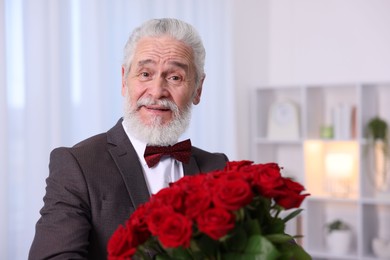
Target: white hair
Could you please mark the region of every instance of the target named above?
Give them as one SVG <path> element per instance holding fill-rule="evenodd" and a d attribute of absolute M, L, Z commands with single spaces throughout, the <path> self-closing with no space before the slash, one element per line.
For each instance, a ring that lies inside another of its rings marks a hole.
<path fill-rule="evenodd" d="M 123 66 L 125 69 L 126 78 L 130 70 L 130 66 L 133 59 L 135 50 L 138 43 L 142 38 L 149 37 L 158 37 L 169 36 L 187 45 L 192 49 L 194 58 L 194 64 L 196 72 L 195 81 L 196 88 L 198 88 L 205 75 L 204 71 L 205 57 L 206 53 L 201 39 L 195 28 L 191 25 L 178 19 L 166 18 L 154 19 L 147 21 L 133 31 L 126 44 L 124 50 L 124 55 Z"/>

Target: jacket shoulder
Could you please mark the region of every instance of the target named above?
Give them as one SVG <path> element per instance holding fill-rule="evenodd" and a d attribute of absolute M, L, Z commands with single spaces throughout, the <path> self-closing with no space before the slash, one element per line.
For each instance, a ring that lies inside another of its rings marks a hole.
<path fill-rule="evenodd" d="M 210 152 L 201 149 L 196 147 L 192 147 L 192 153 L 195 158 L 199 168 L 202 172 L 207 172 L 222 169 L 224 168 L 228 160 L 228 158 L 224 153 Z"/>

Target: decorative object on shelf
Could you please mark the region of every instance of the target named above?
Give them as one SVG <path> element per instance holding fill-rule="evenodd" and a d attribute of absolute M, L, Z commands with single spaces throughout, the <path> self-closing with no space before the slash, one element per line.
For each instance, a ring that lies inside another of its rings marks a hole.
<path fill-rule="evenodd" d="M 390 207 L 382 205 L 377 205 L 376 210 L 377 215 L 378 219 L 377 218 L 378 228 L 378 233 L 376 237 L 372 240 L 372 247 L 373 251 L 375 254 L 377 256 L 381 259 L 388 259 L 390 260 Z"/>
<path fill-rule="evenodd" d="M 320 133 L 320 137 L 324 139 L 333 139 L 334 135 L 333 134 L 333 126 L 329 125 L 323 125 L 322 127 L 321 125 Z"/>
<path fill-rule="evenodd" d="M 351 139 L 353 130 L 353 122 L 354 106 L 350 105 L 346 103 L 341 103 L 333 107 L 332 111 L 333 131 L 333 135 L 334 139 L 341 140 L 347 140 Z"/>
<path fill-rule="evenodd" d="M 282 219 L 281 214 L 284 210 L 298 208 L 308 194 L 301 194 L 305 188 L 298 183 L 281 176 L 281 169 L 276 163 L 260 164 L 254 164 L 250 161 L 228 162 L 224 170 L 219 170 L 208 173 L 184 177 L 152 196 L 148 202 L 138 207 L 123 226 L 120 226 L 112 236 L 108 244 L 108 259 L 128 259 L 134 255 L 143 260 L 151 252 L 159 259 L 292 259 L 307 260 L 312 259 L 301 246 L 293 242 L 294 237 L 285 233 L 285 223 L 300 214 L 301 209 L 294 210 Z"/>
<path fill-rule="evenodd" d="M 300 136 L 299 131 L 299 110 L 298 105 L 293 102 L 289 100 L 280 100 L 274 102 L 270 107 L 269 111 L 268 120 L 267 138 L 274 140 L 298 140 Z"/>
<path fill-rule="evenodd" d="M 368 141 L 369 142 L 368 147 L 369 158 L 371 167 L 370 167 L 374 174 L 373 181 L 374 186 L 377 192 L 377 196 L 384 196 L 390 198 L 390 183 L 389 162 L 390 164 L 389 155 L 388 128 L 388 125 L 386 121 L 378 117 L 375 117 L 369 121 L 367 125 Z"/>
<path fill-rule="evenodd" d="M 375 255 L 376 256 L 380 259 L 383 260 L 390 260 L 390 240 L 387 240 L 379 238 L 374 238 L 372 242 L 372 248 Z"/>
<path fill-rule="evenodd" d="M 354 158 L 352 154 L 344 152 L 339 152 L 335 153 L 330 153 L 326 154 L 325 159 L 325 168 L 328 187 L 328 191 L 332 194 L 339 197 L 348 197 L 350 192 L 352 179 L 354 171 Z"/>
<path fill-rule="evenodd" d="M 326 241 L 327 243 L 327 247 L 330 252 L 335 254 L 342 255 L 349 253 L 351 249 L 352 241 L 352 230 L 350 226 L 345 222 L 340 219 L 337 219 L 332 221 L 326 225 L 327 231 Z"/>

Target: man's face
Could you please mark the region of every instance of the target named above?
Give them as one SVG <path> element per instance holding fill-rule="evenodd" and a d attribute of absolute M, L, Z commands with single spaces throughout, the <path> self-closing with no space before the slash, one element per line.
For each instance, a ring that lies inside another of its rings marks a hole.
<path fill-rule="evenodd" d="M 127 76 L 124 68 L 122 68 L 122 95 L 125 96 L 128 90 L 128 98 L 132 109 L 137 115 L 141 122 L 146 126 L 150 126 L 158 122 L 162 126 L 172 122 L 175 118 L 174 111 L 170 108 L 160 103 L 152 104 L 149 102 L 146 104 L 137 105 L 137 101 L 147 98 L 152 101 L 167 100 L 171 101 L 175 103 L 180 113 L 188 109 L 191 103 L 197 105 L 200 100 L 202 85 L 196 91 L 195 80 L 195 69 L 192 49 L 183 43 L 168 37 L 160 38 L 145 38 L 140 40 L 136 48 L 129 72 Z"/>

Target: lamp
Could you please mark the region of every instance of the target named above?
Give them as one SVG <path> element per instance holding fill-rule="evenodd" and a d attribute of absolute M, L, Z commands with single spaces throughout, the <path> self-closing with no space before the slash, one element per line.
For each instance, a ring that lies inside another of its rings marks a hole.
<path fill-rule="evenodd" d="M 331 193 L 340 196 L 348 196 L 353 175 L 354 167 L 354 159 L 352 154 L 343 152 L 344 153 L 328 153 L 325 158 L 325 167 L 329 190 Z"/>

